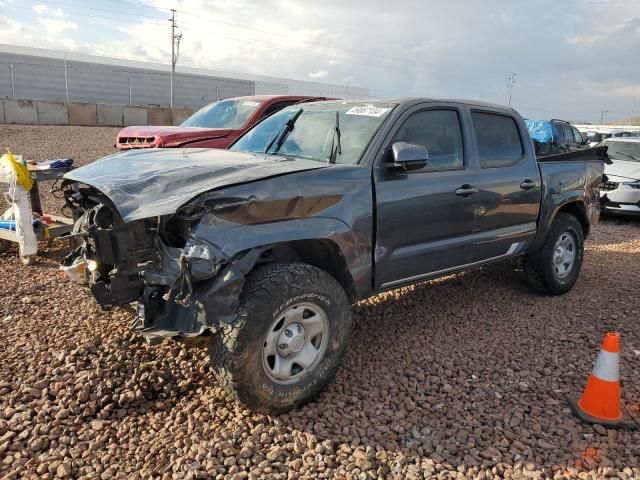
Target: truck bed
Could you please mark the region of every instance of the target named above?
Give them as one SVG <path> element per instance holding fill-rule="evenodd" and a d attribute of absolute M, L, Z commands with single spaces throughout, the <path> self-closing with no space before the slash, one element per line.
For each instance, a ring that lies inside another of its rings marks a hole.
<path fill-rule="evenodd" d="M 606 163 L 610 163 L 607 154 L 607 146 L 596 146 L 596 147 L 545 156 L 535 157 L 538 163 L 562 162 L 579 161 L 600 161 Z"/>

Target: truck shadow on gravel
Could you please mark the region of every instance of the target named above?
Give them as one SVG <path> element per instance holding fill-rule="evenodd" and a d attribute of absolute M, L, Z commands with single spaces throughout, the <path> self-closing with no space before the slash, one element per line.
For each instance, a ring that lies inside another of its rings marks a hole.
<path fill-rule="evenodd" d="M 582 470 L 602 473 L 607 468 L 639 467 L 640 434 L 581 424 L 569 411 L 565 396 L 580 393 L 592 367 L 603 331 L 618 330 L 637 350 L 640 324 L 624 320 L 634 316 L 637 293 L 620 288 L 618 280 L 632 288 L 635 273 L 627 265 L 640 265 L 640 253 L 588 251 L 580 281 L 570 293 L 556 298 L 531 292 L 516 260 L 382 294 L 354 306 L 354 334 L 349 351 L 333 384 L 310 405 L 280 417 L 288 426 L 324 439 L 373 452 L 366 458 L 376 466 L 385 463 L 373 454 L 381 450 L 401 458 L 428 459 L 454 467 L 498 468 L 498 473 L 509 470 L 577 473 Z M 622 379 L 624 400 L 634 413 L 640 411 L 640 386 L 634 373 L 640 371 L 640 355 L 634 355 L 630 347 L 623 359 Z M 603 284 L 602 277 L 608 270 L 625 272 L 614 284 Z M 615 314 L 605 307 L 608 300 L 616 306 Z"/>

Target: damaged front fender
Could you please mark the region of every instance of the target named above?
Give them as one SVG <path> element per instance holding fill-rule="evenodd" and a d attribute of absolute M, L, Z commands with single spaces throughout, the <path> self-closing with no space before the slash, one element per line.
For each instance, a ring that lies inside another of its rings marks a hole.
<path fill-rule="evenodd" d="M 251 271 L 264 249 L 253 249 L 236 256 L 214 274 L 209 281 L 196 283 L 192 281 L 188 283 L 188 291 L 175 286 L 183 284 L 179 280 L 185 275 L 180 268 L 180 260 L 171 261 L 172 266 L 161 275 L 153 271 L 144 271 L 145 285 L 144 293 L 138 304 L 138 319 L 131 329 L 148 337 L 193 337 L 216 331 L 221 322 L 228 323 L 232 321 L 244 283 L 246 275 Z M 167 293 L 163 293 L 162 283 L 168 286 L 173 281 Z M 187 262 L 183 261 L 182 266 L 188 270 Z"/>

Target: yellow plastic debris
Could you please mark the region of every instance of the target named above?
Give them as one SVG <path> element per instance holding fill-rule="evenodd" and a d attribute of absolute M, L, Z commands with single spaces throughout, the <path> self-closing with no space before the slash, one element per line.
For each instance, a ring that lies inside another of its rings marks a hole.
<path fill-rule="evenodd" d="M 16 176 L 17 183 L 22 186 L 28 191 L 32 188 L 33 182 L 31 174 L 25 165 L 18 161 L 13 154 L 10 149 L 7 149 L 6 153 L 0 157 L 0 162 L 6 165 L 14 171 Z"/>

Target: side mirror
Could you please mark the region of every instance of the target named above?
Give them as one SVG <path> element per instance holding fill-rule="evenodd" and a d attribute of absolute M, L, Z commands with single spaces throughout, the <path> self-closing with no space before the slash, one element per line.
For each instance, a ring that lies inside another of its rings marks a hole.
<path fill-rule="evenodd" d="M 393 162 L 387 164 L 388 168 L 406 171 L 414 170 L 423 168 L 427 165 L 429 158 L 428 150 L 425 146 L 412 144 L 404 142 L 395 142 L 392 146 Z"/>

